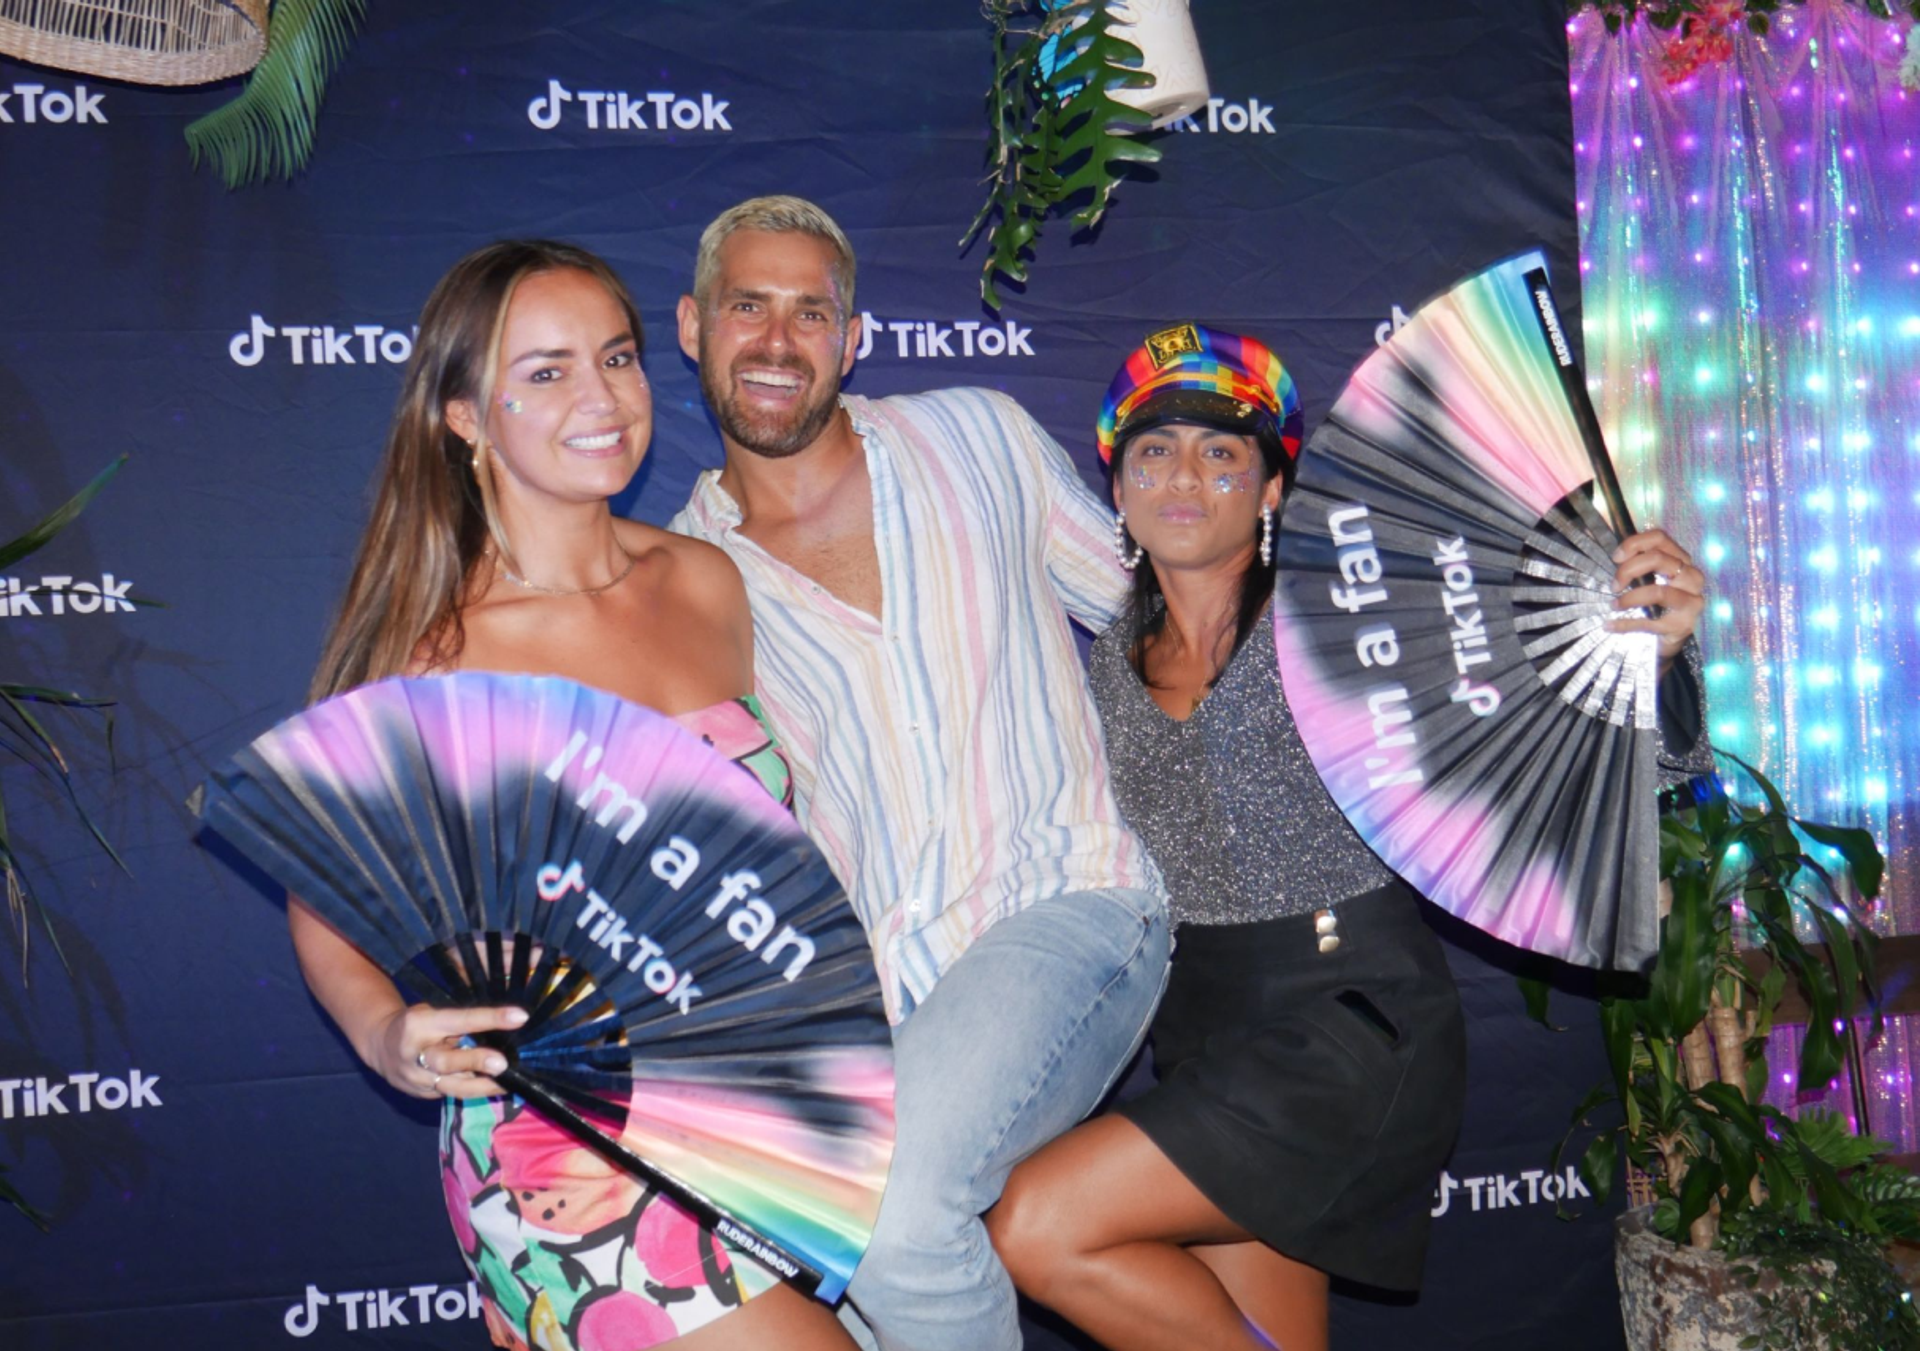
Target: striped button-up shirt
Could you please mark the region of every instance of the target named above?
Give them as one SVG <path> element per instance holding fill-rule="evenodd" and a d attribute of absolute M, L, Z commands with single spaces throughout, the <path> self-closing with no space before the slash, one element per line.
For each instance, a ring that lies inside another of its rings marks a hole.
<path fill-rule="evenodd" d="M 735 560 L 746 583 L 754 622 L 757 690 L 793 762 L 798 815 L 842 881 L 870 936 L 890 1016 L 898 1022 L 926 997 L 941 974 L 996 921 L 1050 895 L 1114 886 L 1160 889 L 1158 873 L 1120 814 L 1110 783 L 1101 734 L 1067 616 L 1103 629 L 1124 602 L 1127 580 L 1113 556 L 1111 515 L 1090 493 L 1059 446 L 1013 400 L 988 390 L 962 389 L 876 400 L 844 396 L 871 478 L 882 614 L 859 611 L 737 532 L 742 512 L 708 470 L 670 528 L 717 544 Z"/>

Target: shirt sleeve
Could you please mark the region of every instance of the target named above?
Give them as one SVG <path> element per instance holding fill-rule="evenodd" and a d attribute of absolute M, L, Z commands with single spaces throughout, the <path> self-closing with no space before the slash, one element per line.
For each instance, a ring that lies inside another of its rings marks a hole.
<path fill-rule="evenodd" d="M 1038 423 L 1015 405 L 1012 410 L 1038 462 L 1044 515 L 1046 568 L 1053 590 L 1069 614 L 1096 634 L 1106 629 L 1120 614 L 1129 593 L 1129 576 L 1120 566 L 1113 549 L 1114 513 L 1092 493 L 1067 454 Z"/>
<path fill-rule="evenodd" d="M 1712 745 L 1706 729 L 1706 704 L 1703 685 L 1703 663 L 1697 639 L 1690 639 L 1659 685 L 1657 694 L 1658 726 L 1657 760 L 1660 789 L 1667 789 L 1697 777 L 1716 774 Z"/>

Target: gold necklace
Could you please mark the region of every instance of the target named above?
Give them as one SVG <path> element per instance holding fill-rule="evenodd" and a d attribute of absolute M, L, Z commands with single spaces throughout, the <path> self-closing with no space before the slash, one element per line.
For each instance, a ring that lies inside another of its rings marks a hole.
<path fill-rule="evenodd" d="M 570 589 L 552 588 L 532 582 L 521 577 L 508 568 L 500 557 L 489 549 L 489 555 L 494 561 L 499 571 L 507 580 L 524 589 L 546 595 L 561 597 L 598 595 L 615 587 L 629 575 L 637 562 L 637 556 L 627 552 L 616 539 L 616 548 L 626 560 L 625 566 L 610 580 L 598 586 Z"/>

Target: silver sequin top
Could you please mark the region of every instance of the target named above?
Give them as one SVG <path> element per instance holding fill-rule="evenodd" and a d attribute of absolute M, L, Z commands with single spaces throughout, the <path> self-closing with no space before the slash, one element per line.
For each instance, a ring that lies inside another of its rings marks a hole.
<path fill-rule="evenodd" d="M 1323 785 L 1294 724 L 1279 678 L 1269 606 L 1206 698 L 1185 722 L 1170 717 L 1154 701 L 1126 658 L 1135 636 L 1125 617 L 1094 642 L 1090 662 L 1090 682 L 1102 721 L 1115 790 L 1123 813 L 1164 873 L 1175 923 L 1231 924 L 1312 911 L 1383 886 L 1395 877 L 1354 831 Z M 1691 643 L 1661 688 L 1662 716 L 1657 757 L 1662 788 L 1713 769 L 1711 748 L 1704 734 L 1697 645 Z"/>
<path fill-rule="evenodd" d="M 1090 663 L 1091 686 L 1101 715 L 1115 787 L 1122 811 L 1163 871 L 1175 923 L 1240 923 L 1311 911 L 1388 884 L 1394 876 L 1349 825 L 1315 771 L 1288 709 L 1278 673 L 1269 608 L 1192 717 L 1178 721 L 1157 706 L 1126 658 L 1134 636 L 1124 618 L 1094 643 Z"/>

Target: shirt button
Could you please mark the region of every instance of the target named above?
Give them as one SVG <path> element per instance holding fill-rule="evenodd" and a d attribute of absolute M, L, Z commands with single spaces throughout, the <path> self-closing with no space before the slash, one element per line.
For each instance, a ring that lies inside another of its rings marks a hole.
<path fill-rule="evenodd" d="M 919 723 L 911 723 L 909 729 L 911 733 L 918 733 L 920 729 Z"/>
<path fill-rule="evenodd" d="M 817 584 L 813 584 L 810 588 L 812 594 L 819 595 L 823 588 Z"/>
<path fill-rule="evenodd" d="M 922 901 L 915 899 L 908 902 L 907 908 L 910 913 L 917 915 L 921 913 L 923 908 Z"/>

